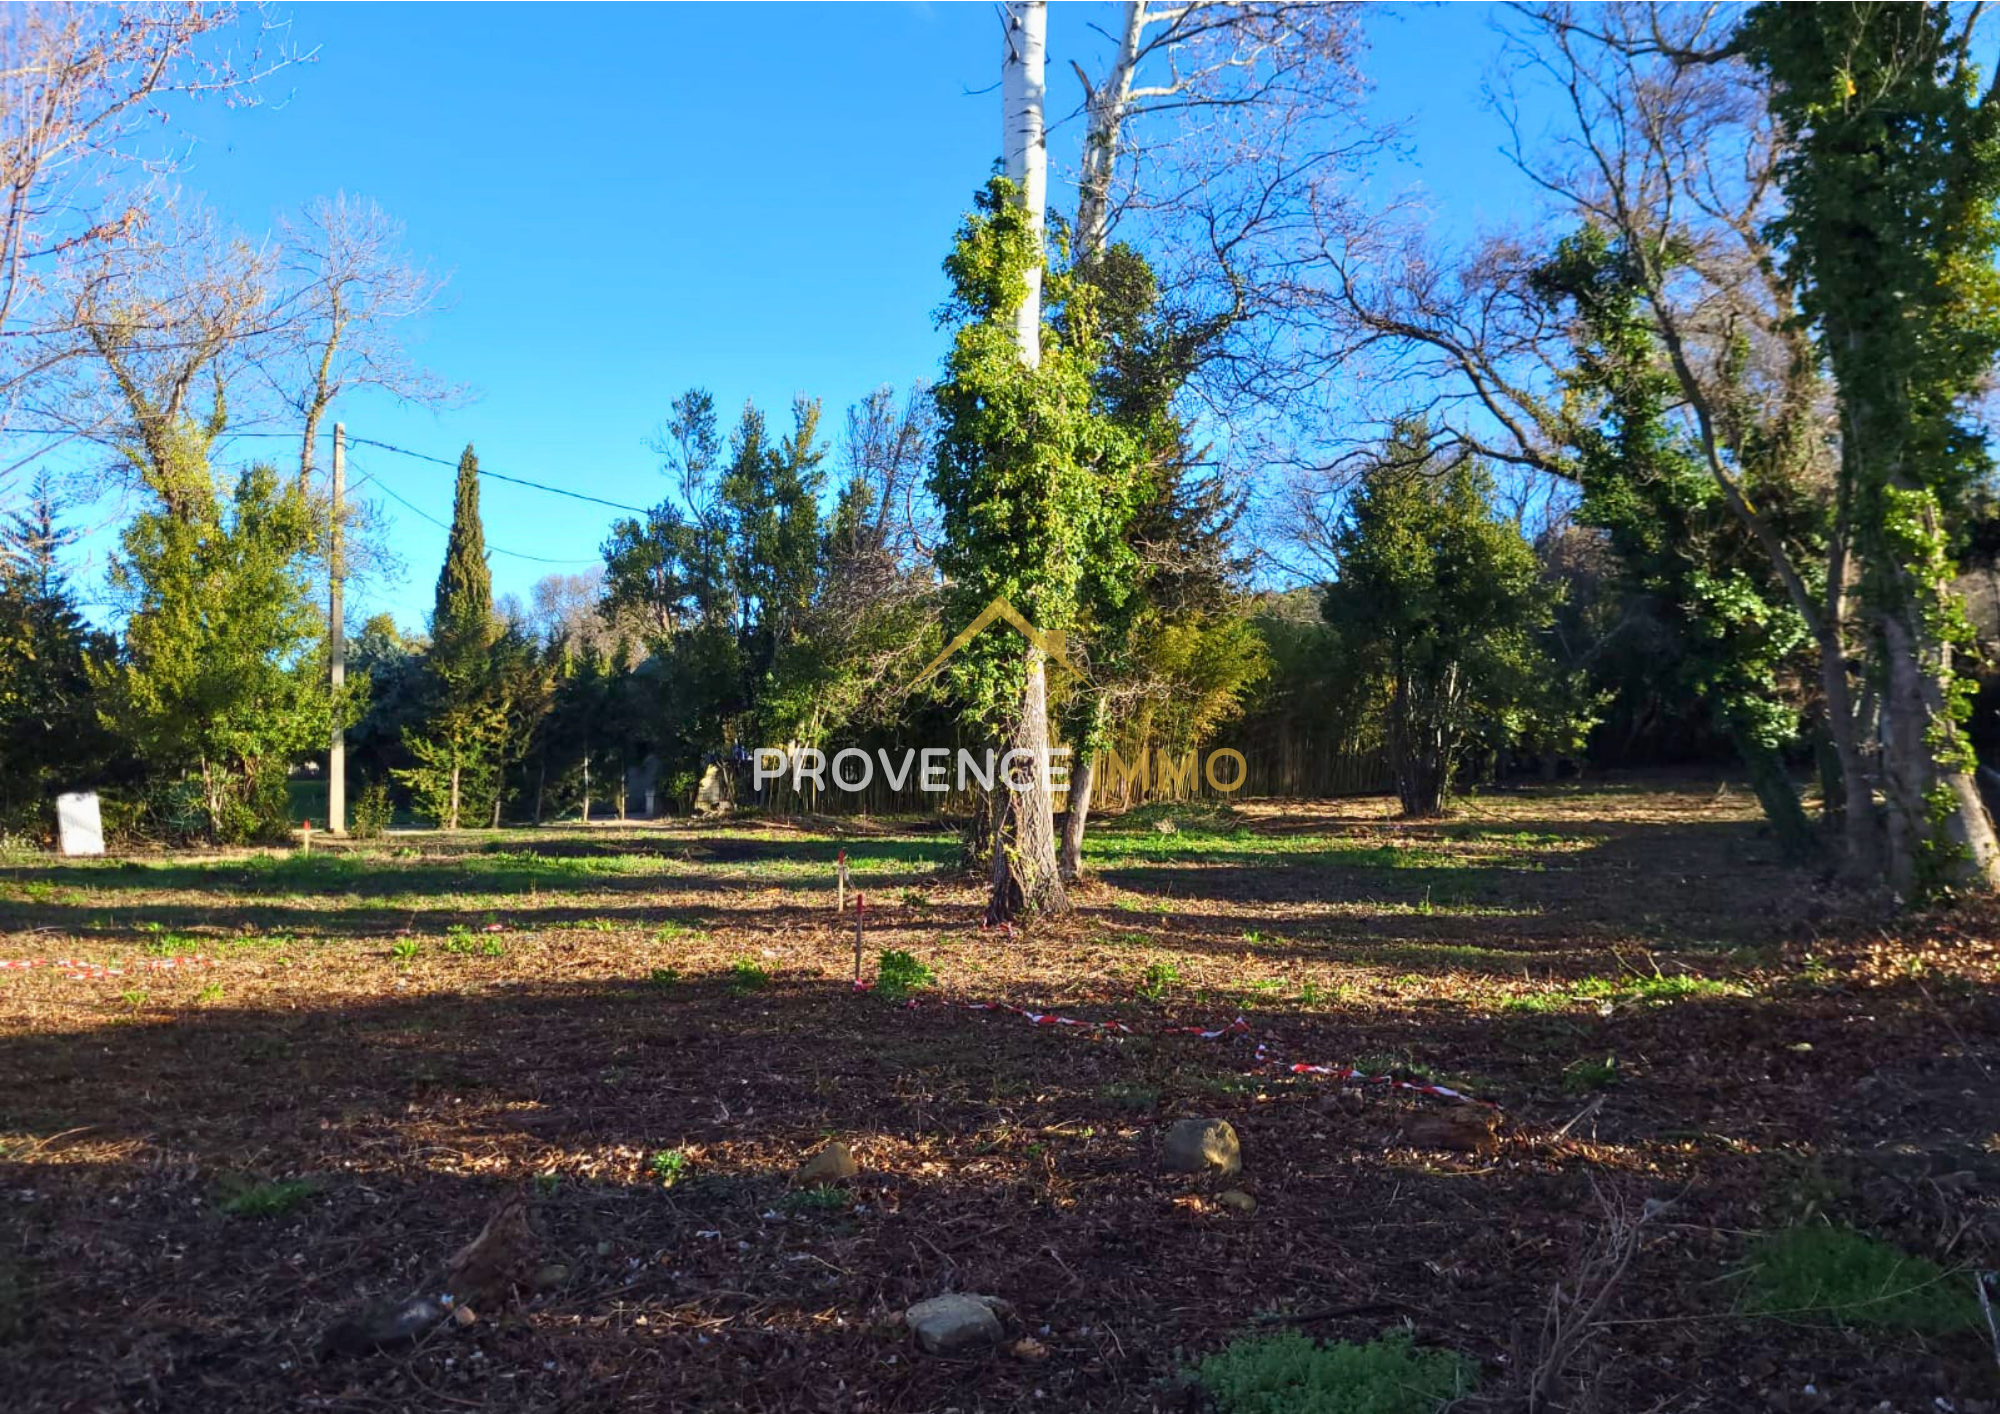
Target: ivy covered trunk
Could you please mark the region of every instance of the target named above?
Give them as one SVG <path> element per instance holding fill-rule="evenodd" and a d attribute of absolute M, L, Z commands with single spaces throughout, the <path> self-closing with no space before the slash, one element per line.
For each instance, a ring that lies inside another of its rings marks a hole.
<path fill-rule="evenodd" d="M 988 919 L 994 922 L 1068 912 L 1069 904 L 1059 870 L 1052 792 L 1049 788 L 1049 741 L 1047 727 L 1045 654 L 1041 648 L 1029 648 L 1020 708 L 1005 744 L 1006 782 L 997 782 L 1012 829 L 1002 829 L 992 854 L 993 890 Z"/>
<path fill-rule="evenodd" d="M 1769 82 L 1768 106 L 1785 146 L 1778 167 L 1785 206 L 1772 228 L 1783 240 L 1784 266 L 1835 380 L 1838 395 L 1841 493 L 1853 507 L 1860 601 L 1874 634 L 1890 882 L 1904 900 L 2000 887 L 2000 845 L 1975 783 L 1977 764 L 1965 729 L 1972 684 L 1957 673 L 1954 650 L 1972 647 L 1973 632 L 1953 588 L 1953 547 L 1947 527 L 1993 464 L 1978 406 L 2000 346 L 2000 92 L 1984 84 L 1972 57 L 1974 12 L 1946 5 L 1808 6 L 1765 3 L 1748 11 L 1736 48 Z"/>
<path fill-rule="evenodd" d="M 1886 680 L 1882 708 L 1883 777 L 1888 806 L 1890 882 L 1900 897 L 1920 898 L 1944 889 L 1972 890 L 2000 888 L 2000 843 L 1977 787 L 1974 760 L 1957 726 L 1951 644 L 1929 630 L 1935 616 L 1926 614 L 1919 596 L 1949 592 L 1899 576 L 1900 601 L 1882 605 L 1876 616 L 1884 650 Z"/>

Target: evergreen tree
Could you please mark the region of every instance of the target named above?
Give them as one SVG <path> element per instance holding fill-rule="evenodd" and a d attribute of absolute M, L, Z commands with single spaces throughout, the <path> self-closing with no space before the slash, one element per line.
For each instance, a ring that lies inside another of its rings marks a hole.
<path fill-rule="evenodd" d="M 324 746 L 336 712 L 347 709 L 325 683 L 323 618 L 309 595 L 309 563 L 318 541 L 318 510 L 303 489 L 268 465 L 252 466 L 225 497 L 185 443 L 172 482 L 184 495 L 133 518 L 112 567 L 112 585 L 133 601 L 122 659 L 93 672 L 106 724 L 133 750 L 158 785 L 171 787 L 177 777 L 196 787 L 204 832 L 221 841 L 274 836 L 288 827 L 287 775 L 293 761 Z"/>
<path fill-rule="evenodd" d="M 493 652 L 500 630 L 494 616 L 492 590 L 479 507 L 478 462 L 473 448 L 468 444 L 458 466 L 453 517 L 445 557 L 436 586 L 427 667 L 430 697 L 423 731 L 407 744 L 417 764 L 398 774 L 427 812 L 445 829 L 457 829 L 468 793 L 489 800 L 486 791 L 498 789 L 495 750 L 507 727 Z M 478 791 L 468 792 L 469 776 L 480 782 Z"/>
<path fill-rule="evenodd" d="M 0 521 L 0 742 L 0 833 L 17 828 L 42 831 L 50 796 L 86 784 L 85 776 L 103 766 L 111 752 L 92 701 L 88 661 L 110 657 L 113 647 L 107 637 L 91 630 L 80 613 L 60 561 L 60 552 L 73 538 L 57 525 L 51 486 L 45 472 L 34 481 L 26 509 Z"/>
<path fill-rule="evenodd" d="M 1416 818 L 1444 812 L 1464 748 L 1481 727 L 1519 713 L 1549 669 L 1535 637 L 1551 618 L 1553 588 L 1541 579 L 1533 550 L 1515 525 L 1493 514 L 1491 473 L 1470 457 L 1439 465 L 1423 425 L 1406 422 L 1365 473 L 1334 541 L 1339 575 L 1327 592 L 1322 607 L 1350 662 L 1370 670 L 1387 691 L 1390 744 L 1403 811 Z"/>

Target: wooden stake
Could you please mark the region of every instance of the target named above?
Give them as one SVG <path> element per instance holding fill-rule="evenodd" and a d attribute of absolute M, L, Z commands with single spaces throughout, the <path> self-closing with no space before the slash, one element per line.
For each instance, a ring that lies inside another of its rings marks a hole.
<path fill-rule="evenodd" d="M 302 830 L 303 854 L 309 857 L 312 832 L 310 818 L 305 818 L 302 822 Z"/>
<path fill-rule="evenodd" d="M 856 901 L 854 973 L 854 980 L 858 989 L 862 976 L 863 940 L 863 916 L 865 908 L 864 896 L 857 892 Z"/>
<path fill-rule="evenodd" d="M 848 872 L 844 849 L 838 852 L 837 865 L 837 914 L 844 913 L 845 894 L 848 881 Z"/>

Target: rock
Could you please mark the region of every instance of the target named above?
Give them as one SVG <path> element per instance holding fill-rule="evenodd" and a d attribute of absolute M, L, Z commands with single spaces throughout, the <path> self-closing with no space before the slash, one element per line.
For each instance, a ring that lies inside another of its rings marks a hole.
<path fill-rule="evenodd" d="M 1446 1109 L 1424 1112 L 1413 1118 L 1404 1128 L 1404 1140 L 1414 1147 L 1451 1150 L 1489 1155 L 1499 1150 L 1498 1112 L 1477 1105 L 1459 1104 Z"/>
<path fill-rule="evenodd" d="M 476 1238 L 453 1256 L 447 1265 L 446 1289 L 462 1302 L 491 1305 L 499 1302 L 538 1265 L 535 1260 L 536 1237 L 530 1224 L 526 1194 L 517 1190 L 505 1196 Z"/>
<path fill-rule="evenodd" d="M 853 1178 L 858 1173 L 858 1167 L 848 1147 L 840 1141 L 830 1141 L 798 1167 L 793 1176 L 794 1186 L 804 1187 L 841 1181 Z"/>
<path fill-rule="evenodd" d="M 559 1288 L 565 1284 L 569 1277 L 569 1268 L 561 1263 L 551 1262 L 540 1267 L 534 1275 L 534 1286 L 539 1290 L 546 1291 Z"/>
<path fill-rule="evenodd" d="M 942 1355 L 965 1353 L 997 1344 L 1004 1333 L 998 1312 L 1006 1305 L 990 1297 L 966 1294 L 946 1294 L 917 1303 L 904 1312 L 904 1321 L 927 1354 Z"/>
<path fill-rule="evenodd" d="M 1257 1203 L 1254 1197 L 1239 1189 L 1229 1189 L 1217 1195 L 1217 1201 L 1224 1206 L 1246 1215 L 1252 1214 L 1256 1211 Z"/>
<path fill-rule="evenodd" d="M 333 1356 L 355 1356 L 406 1345 L 448 1318 L 450 1310 L 448 1306 L 428 1296 L 413 1296 L 401 1301 L 374 1303 L 344 1317 L 324 1334 L 320 1348 L 322 1358 Z"/>
<path fill-rule="evenodd" d="M 459 1305 L 453 1308 L 452 1319 L 459 1327 L 467 1327 L 476 1323 L 479 1318 L 477 1313 L 472 1307 L 465 1305 Z"/>
<path fill-rule="evenodd" d="M 1240 1144 L 1233 1127 L 1225 1120 L 1190 1118 L 1178 1121 L 1168 1129 L 1164 1145 L 1162 1165 L 1168 1172 L 1233 1175 L 1241 1170 Z"/>
<path fill-rule="evenodd" d="M 1023 1337 L 1012 1344 L 1009 1348 L 1011 1354 L 1023 1360 L 1038 1361 L 1046 1359 L 1050 1353 L 1048 1347 L 1033 1337 Z"/>

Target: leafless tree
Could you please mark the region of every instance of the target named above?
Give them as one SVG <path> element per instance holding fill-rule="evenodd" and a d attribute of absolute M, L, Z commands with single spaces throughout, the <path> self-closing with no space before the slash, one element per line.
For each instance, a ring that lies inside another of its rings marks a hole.
<path fill-rule="evenodd" d="M 45 440 L 0 464 L 0 495 L 17 472 L 75 434 L 74 426 L 19 417 L 38 385 L 91 345 L 75 338 L 74 274 L 100 271 L 106 250 L 140 237 L 153 219 L 158 177 L 173 166 L 173 152 L 157 139 L 170 98 L 208 95 L 231 102 L 254 102 L 256 82 L 292 58 L 281 46 L 266 52 L 259 35 L 240 58 L 219 46 L 219 37 L 240 18 L 234 5 L 197 3 L 37 3 L 0 7 L 0 270 L 0 430 Z"/>
<path fill-rule="evenodd" d="M 308 482 L 315 465 L 317 441 L 328 410 L 341 396 L 367 387 L 401 400 L 436 406 L 451 403 L 459 394 L 413 360 L 406 340 L 412 321 L 436 307 L 446 283 L 410 260 L 402 251 L 403 227 L 374 202 L 342 193 L 312 201 L 294 218 L 282 222 L 277 233 L 277 277 L 282 287 L 275 311 L 275 332 L 258 357 L 259 367 L 300 431 L 299 474 Z"/>
<path fill-rule="evenodd" d="M 229 392 L 248 350 L 274 327 L 269 252 L 224 229 L 209 211 L 196 205 L 162 207 L 142 226 L 100 250 L 89 267 L 77 272 L 69 317 L 80 361 L 60 383 L 37 387 L 51 399 L 37 408 L 42 419 L 112 449 L 127 472 L 158 496 L 171 514 L 185 514 L 196 508 L 188 497 L 205 493 L 211 448 L 230 424 Z"/>

